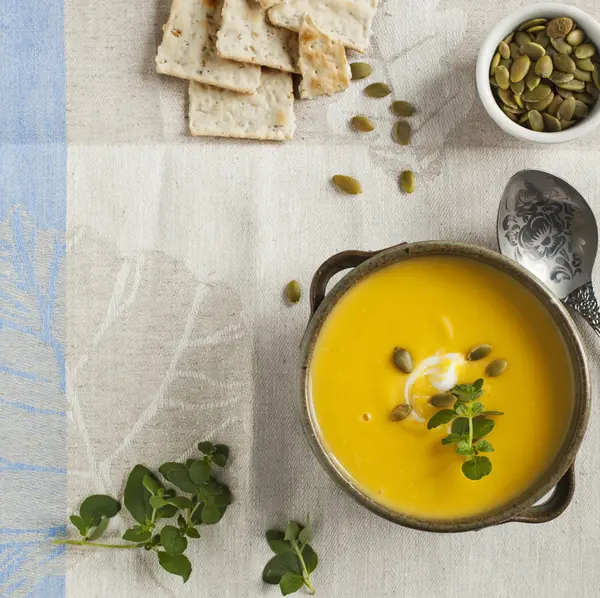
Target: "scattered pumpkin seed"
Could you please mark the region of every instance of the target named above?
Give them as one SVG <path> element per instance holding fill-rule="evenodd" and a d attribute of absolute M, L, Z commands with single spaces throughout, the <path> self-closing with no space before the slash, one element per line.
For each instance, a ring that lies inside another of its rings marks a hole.
<path fill-rule="evenodd" d="M 525 87 L 525 83 L 523 80 L 516 82 L 510 84 L 510 88 L 516 96 L 517 96 L 521 95 L 524 91 Z"/>
<path fill-rule="evenodd" d="M 528 73 L 529 69 L 531 65 L 531 60 L 529 56 L 525 55 L 521 55 L 514 61 L 511 67 L 510 74 L 510 78 L 512 82 L 516 82 L 520 81 L 524 79 Z"/>
<path fill-rule="evenodd" d="M 552 75 L 553 69 L 553 61 L 551 57 L 547 55 L 544 55 L 536 62 L 535 67 L 535 71 L 536 75 L 544 78 L 548 78 Z"/>
<path fill-rule="evenodd" d="M 401 182 L 402 188 L 405 193 L 412 194 L 415 189 L 415 177 L 414 173 L 410 170 L 406 170 L 401 173 Z"/>
<path fill-rule="evenodd" d="M 518 29 L 518 31 L 524 31 L 532 27 L 541 25 L 545 25 L 548 21 L 548 19 L 544 18 L 533 18 L 523 23 Z"/>
<path fill-rule="evenodd" d="M 408 117 L 412 116 L 415 112 L 414 106 L 408 102 L 404 101 L 394 101 L 391 106 L 392 111 L 396 116 L 403 117 Z"/>
<path fill-rule="evenodd" d="M 397 368 L 401 371 L 406 374 L 412 373 L 413 369 L 413 361 L 410 353 L 405 349 L 396 347 L 393 352 L 393 361 Z"/>
<path fill-rule="evenodd" d="M 573 61 L 571 57 L 566 54 L 558 53 L 552 57 L 555 67 L 560 71 L 566 73 L 574 73 L 576 68 L 575 62 Z"/>
<path fill-rule="evenodd" d="M 556 116 L 557 111 L 559 106 L 560 106 L 563 101 L 563 99 L 560 95 L 556 94 L 553 99 L 552 101 L 546 109 L 547 113 L 552 116 Z"/>
<path fill-rule="evenodd" d="M 367 77 L 372 74 L 372 67 L 368 63 L 360 62 L 355 62 L 350 64 L 351 74 L 352 80 L 359 80 Z"/>
<path fill-rule="evenodd" d="M 411 129 L 410 124 L 406 121 L 400 120 L 394 125 L 393 134 L 395 141 L 401 145 L 409 145 L 411 140 Z"/>
<path fill-rule="evenodd" d="M 488 344 L 483 344 L 477 346 L 470 351 L 467 356 L 467 361 L 477 361 L 486 357 L 491 353 L 492 347 Z"/>
<path fill-rule="evenodd" d="M 585 39 L 585 33 L 580 29 L 574 29 L 567 35 L 566 40 L 570 45 L 574 47 L 582 44 Z"/>
<path fill-rule="evenodd" d="M 490 377 L 496 377 L 502 374 L 507 368 L 508 364 L 506 360 L 502 359 L 498 359 L 488 364 L 486 370 L 486 374 Z M 541 120 L 541 114 L 540 117 Z"/>
<path fill-rule="evenodd" d="M 451 407 L 456 401 L 456 397 L 452 394 L 448 392 L 439 393 L 431 397 L 428 402 L 431 405 L 438 408 L 444 408 Z"/>
<path fill-rule="evenodd" d="M 544 121 L 542 116 L 540 112 L 536 110 L 529 110 L 529 122 L 532 130 L 539 132 L 544 132 Z"/>
<path fill-rule="evenodd" d="M 556 117 L 551 115 L 546 112 L 545 111 L 542 115 L 544 122 L 545 130 L 549 132 L 561 132 L 561 126 L 560 122 Z"/>
<path fill-rule="evenodd" d="M 411 414 L 412 410 L 412 406 L 408 404 L 401 404 L 395 407 L 390 416 L 392 421 L 396 422 L 401 421 L 407 418 Z"/>
<path fill-rule="evenodd" d="M 295 304 L 299 302 L 301 297 L 301 288 L 300 283 L 296 280 L 292 280 L 286 285 L 285 292 L 288 300 L 291 304 Z"/>
<path fill-rule="evenodd" d="M 501 65 L 495 69 L 495 77 L 499 87 L 504 90 L 508 89 L 510 85 L 510 74 L 507 68 Z"/>
<path fill-rule="evenodd" d="M 354 129 L 360 132 L 369 132 L 374 130 L 374 125 L 372 121 L 367 117 L 363 115 L 358 115 L 351 118 L 351 123 Z"/>
<path fill-rule="evenodd" d="M 574 114 L 575 118 L 580 120 L 586 117 L 589 113 L 589 109 L 587 105 L 579 100 L 575 100 L 575 107 Z"/>
<path fill-rule="evenodd" d="M 564 100 L 560 106 L 557 111 L 556 117 L 562 121 L 567 120 L 571 120 L 573 117 L 576 105 L 576 100 L 572 97 Z"/>
<path fill-rule="evenodd" d="M 576 59 L 575 62 L 578 68 L 584 71 L 591 73 L 593 72 L 595 68 L 594 64 L 589 57 L 586 59 Z"/>
<path fill-rule="evenodd" d="M 547 35 L 551 38 L 563 38 L 567 36 L 572 30 L 574 26 L 574 23 L 572 19 L 568 17 L 560 17 L 552 19 L 547 25 L 546 30 Z"/>
<path fill-rule="evenodd" d="M 569 55 L 573 54 L 573 48 L 562 38 L 554 38 L 550 37 L 550 42 L 553 47 L 557 52 L 562 53 Z"/>
<path fill-rule="evenodd" d="M 581 59 L 591 58 L 596 52 L 596 47 L 591 43 L 585 43 L 578 46 L 575 50 L 575 54 L 576 58 Z"/>
<path fill-rule="evenodd" d="M 529 42 L 520 47 L 520 54 L 529 56 L 533 60 L 537 61 L 538 60 L 545 55 L 546 52 L 544 47 L 534 42 Z"/>
<path fill-rule="evenodd" d="M 365 88 L 364 93 L 368 96 L 374 98 L 381 98 L 385 97 L 391 93 L 390 87 L 386 83 L 380 82 L 370 84 L 370 85 Z"/>
<path fill-rule="evenodd" d="M 509 45 L 503 41 L 501 41 L 498 48 L 498 51 L 502 58 L 507 59 L 511 58 L 511 51 Z"/>
<path fill-rule="evenodd" d="M 540 84 L 541 80 L 539 76 L 535 74 L 535 70 L 530 70 L 525 79 L 525 83 L 528 89 L 528 90 L 532 90 L 536 88 Z"/>
<path fill-rule="evenodd" d="M 557 85 L 571 81 L 574 77 L 574 73 L 567 73 L 556 70 L 552 72 L 549 78 L 551 81 Z"/>
<path fill-rule="evenodd" d="M 361 185 L 359 181 L 349 176 L 343 175 L 335 175 L 332 179 L 337 188 L 347 194 L 355 195 L 363 192 Z"/>

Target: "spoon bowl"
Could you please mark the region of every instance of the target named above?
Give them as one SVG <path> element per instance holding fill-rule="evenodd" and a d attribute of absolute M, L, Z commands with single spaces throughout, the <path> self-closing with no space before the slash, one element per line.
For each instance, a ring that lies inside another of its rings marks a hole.
<path fill-rule="evenodd" d="M 592 272 L 598 249 L 598 227 L 592 210 L 578 191 L 559 177 L 537 170 L 523 170 L 512 177 L 505 188 L 500 204 L 497 223 L 498 242 L 501 252 L 519 263 L 539 278 L 565 303 L 580 313 L 600 337 L 600 310 L 592 285 Z"/>

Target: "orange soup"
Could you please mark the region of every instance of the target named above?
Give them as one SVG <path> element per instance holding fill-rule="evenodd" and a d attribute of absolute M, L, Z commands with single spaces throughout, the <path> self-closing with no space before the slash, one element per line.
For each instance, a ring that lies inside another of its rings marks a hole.
<path fill-rule="evenodd" d="M 538 299 L 525 287 L 497 269 L 468 258 L 427 256 L 415 258 L 378 270 L 358 283 L 338 301 L 320 331 L 311 361 L 309 386 L 315 417 L 323 443 L 360 487 L 377 501 L 405 514 L 428 519 L 452 519 L 476 515 L 503 506 L 528 488 L 548 469 L 566 434 L 572 411 L 574 382 L 567 348 L 557 327 Z M 487 410 L 503 411 L 504 415 L 492 417 L 497 423 L 487 438 L 495 450 L 486 454 L 494 467 L 491 473 L 476 481 L 466 478 L 461 469 L 466 458 L 455 453 L 456 445 L 442 445 L 441 440 L 451 431 L 447 424 L 428 431 L 426 422 L 439 410 L 428 403 L 431 396 L 459 383 L 471 383 L 480 378 L 484 379 L 482 402 Z M 395 347 L 405 348 L 412 355 L 413 369 L 409 375 L 400 371 L 391 358 Z M 475 362 L 465 359 L 471 348 L 488 343 L 493 349 L 488 356 Z M 508 366 L 500 376 L 486 376 L 486 366 L 496 359 L 506 359 Z M 392 421 L 391 413 L 400 404 L 409 404 L 413 411 L 403 421 Z"/>

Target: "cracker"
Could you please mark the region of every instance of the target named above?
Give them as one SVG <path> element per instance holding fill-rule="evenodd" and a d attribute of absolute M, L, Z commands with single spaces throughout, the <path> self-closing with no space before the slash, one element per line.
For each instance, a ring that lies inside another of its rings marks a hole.
<path fill-rule="evenodd" d="M 309 15 L 305 15 L 300 29 L 299 40 L 299 65 L 302 76 L 302 81 L 300 87 L 301 98 L 309 98 L 336 93 L 348 88 L 351 78 L 350 69 L 347 61 L 344 47 L 341 42 L 332 40 L 320 30 L 316 26 L 313 20 Z"/>
<path fill-rule="evenodd" d="M 195 136 L 211 136 L 277 140 L 293 139 L 295 120 L 293 109 L 294 95 L 291 75 L 283 72 L 263 69 L 261 77 L 261 83 L 255 94 L 248 96 L 190 81 L 189 93 L 190 101 L 190 113 L 189 124 L 191 134 Z"/>
<path fill-rule="evenodd" d="M 274 25 L 295 31 L 299 31 L 304 15 L 307 14 L 312 17 L 318 27 L 333 40 L 342 42 L 345 46 L 362 52 L 368 48 L 370 39 L 372 22 L 376 7 L 376 0 L 282 0 L 281 3 L 269 9 L 268 16 L 270 20 Z"/>
<path fill-rule="evenodd" d="M 216 45 L 218 53 L 221 57 L 242 62 L 261 65 L 289 72 L 298 72 L 297 64 L 298 52 L 298 35 L 290 31 L 273 26 L 267 19 L 265 9 L 254 0 L 224 0 L 222 16 L 222 25 L 218 32 Z"/>
<path fill-rule="evenodd" d="M 173 0 L 169 20 L 163 28 L 164 32 L 162 42 L 158 49 L 156 60 L 156 68 L 157 72 L 248 94 L 254 93 L 260 84 L 260 67 L 251 65 L 238 63 L 221 58 L 216 51 L 216 34 L 220 24 L 223 0 Z"/>

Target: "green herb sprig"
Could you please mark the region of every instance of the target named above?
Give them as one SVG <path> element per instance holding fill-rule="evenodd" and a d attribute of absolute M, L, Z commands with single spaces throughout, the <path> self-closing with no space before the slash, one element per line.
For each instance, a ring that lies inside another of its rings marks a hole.
<path fill-rule="evenodd" d="M 311 583 L 310 574 L 317 568 L 318 562 L 317 555 L 309 543 L 314 539 L 309 516 L 306 525 L 302 526 L 293 521 L 288 524 L 285 533 L 278 530 L 270 530 L 266 532 L 266 539 L 275 556 L 270 559 L 263 571 L 263 581 L 269 584 L 279 585 L 283 596 L 296 592 L 305 586 L 310 594 L 314 594 L 315 590 Z"/>
<path fill-rule="evenodd" d="M 140 548 L 157 553 L 159 564 L 168 572 L 182 577 L 184 583 L 188 580 L 192 570 L 191 563 L 184 553 L 188 547 L 188 539 L 200 539 L 199 524 L 211 525 L 220 521 L 232 499 L 230 489 L 215 477 L 212 466 L 225 467 L 229 457 L 229 448 L 225 445 L 200 442 L 197 447 L 204 455 L 199 459 L 188 459 L 185 464 L 169 462 L 158 468 L 163 477 L 177 488 L 190 496 L 178 495 L 175 490 L 162 483 L 156 475 L 143 465 L 136 465 L 129 475 L 124 492 L 124 505 L 137 523 L 126 530 L 122 537 L 128 544 L 117 544 L 96 542 L 106 531 L 111 519 L 121 511 L 121 504 L 112 497 L 105 495 L 92 495 L 83 501 L 78 515 L 71 515 L 70 520 L 82 536 L 81 540 L 55 539 L 52 544 L 86 546 L 113 549 L 133 549 Z M 174 518 L 177 514 L 177 525 L 165 525 L 158 529 L 159 521 Z"/>
<path fill-rule="evenodd" d="M 428 429 L 436 428 L 442 425 L 451 423 L 451 433 L 441 440 L 443 445 L 456 444 L 456 453 L 466 458 L 462 465 L 462 472 L 468 479 L 479 480 L 492 472 L 492 464 L 489 458 L 480 454 L 494 452 L 492 445 L 485 437 L 494 429 L 495 423 L 489 416 L 504 415 L 499 411 L 486 411 L 482 402 L 477 400 L 484 394 L 483 388 L 484 380 L 479 378 L 472 384 L 460 384 L 453 387 L 449 392 L 457 399 L 452 408 L 439 410 L 427 423 Z"/>

